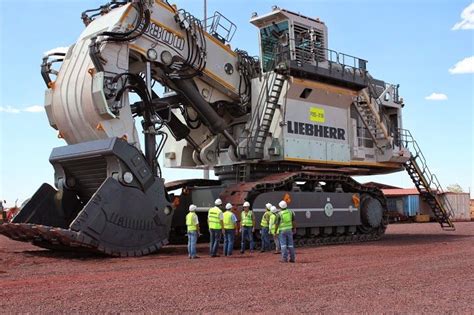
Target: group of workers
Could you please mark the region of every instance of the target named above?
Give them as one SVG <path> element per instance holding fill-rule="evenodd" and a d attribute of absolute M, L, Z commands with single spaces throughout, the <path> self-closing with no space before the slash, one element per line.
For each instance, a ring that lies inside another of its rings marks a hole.
<path fill-rule="evenodd" d="M 207 222 L 209 227 L 210 243 L 209 255 L 212 257 L 219 257 L 218 252 L 221 235 L 224 235 L 224 256 L 232 256 L 235 236 L 241 233 L 241 242 L 240 253 L 243 254 L 246 249 L 246 243 L 249 242 L 249 249 L 251 253 L 254 251 L 254 239 L 253 235 L 256 227 L 254 214 L 250 207 L 250 203 L 246 201 L 243 205 L 239 221 L 233 210 L 233 204 L 227 203 L 224 208 L 222 199 L 216 199 L 213 207 L 208 210 Z M 262 217 L 260 224 L 261 242 L 261 252 L 271 251 L 271 243 L 270 238 L 272 235 L 276 254 L 281 253 L 281 262 L 295 262 L 295 254 L 293 238 L 293 234 L 296 233 L 295 216 L 293 212 L 287 208 L 287 204 L 283 199 L 277 207 L 267 202 L 265 212 Z M 188 254 L 190 259 L 194 259 L 198 258 L 196 251 L 197 238 L 201 235 L 198 216 L 196 215 L 197 206 L 191 203 L 186 219 L 188 242 Z"/>

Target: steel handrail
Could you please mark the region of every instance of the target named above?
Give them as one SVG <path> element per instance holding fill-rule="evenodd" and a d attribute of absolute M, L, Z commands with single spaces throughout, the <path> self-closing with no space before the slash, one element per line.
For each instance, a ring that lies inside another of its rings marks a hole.
<path fill-rule="evenodd" d="M 429 179 L 427 183 L 428 187 L 424 188 L 430 191 L 427 192 L 432 192 L 433 190 L 432 185 L 436 189 L 435 196 L 437 198 L 443 203 L 447 211 L 448 217 L 454 217 L 453 207 L 450 202 L 447 198 L 442 198 L 437 195 L 440 193 L 445 193 L 436 175 L 431 172 L 427 165 L 426 159 L 417 142 L 414 138 L 409 130 L 399 128 L 399 137 L 401 141 L 405 143 L 404 147 L 410 150 L 408 144 L 411 144 L 416 155 L 412 157 L 415 161 L 419 159 L 421 166 L 422 175 L 427 179 Z"/>

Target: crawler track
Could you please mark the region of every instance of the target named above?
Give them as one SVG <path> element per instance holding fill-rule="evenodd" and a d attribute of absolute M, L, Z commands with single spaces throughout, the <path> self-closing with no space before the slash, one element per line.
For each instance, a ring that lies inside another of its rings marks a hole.
<path fill-rule="evenodd" d="M 345 192 L 354 192 L 363 194 L 367 194 L 381 202 L 382 206 L 386 209 L 386 200 L 383 194 L 379 189 L 362 185 L 347 175 L 334 173 L 310 172 L 299 172 L 288 172 L 270 175 L 255 181 L 236 184 L 229 187 L 221 194 L 222 199 L 235 205 L 242 205 L 244 201 L 253 201 L 258 194 L 274 191 L 284 191 L 296 181 L 310 181 L 331 183 L 336 183 L 340 184 Z M 379 240 L 385 232 L 388 223 L 388 219 L 385 215 L 379 228 L 373 228 L 362 225 L 357 227 L 357 231 L 353 233 L 346 232 L 338 235 L 334 232 L 329 235 L 315 235 L 296 236 L 296 246 L 311 246 L 341 244 Z M 336 231 L 335 227 L 331 230 Z"/>

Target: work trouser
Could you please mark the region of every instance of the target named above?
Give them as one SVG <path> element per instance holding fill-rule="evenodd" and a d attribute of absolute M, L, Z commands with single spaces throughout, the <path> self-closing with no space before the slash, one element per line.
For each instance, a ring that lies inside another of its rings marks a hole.
<path fill-rule="evenodd" d="M 188 254 L 190 258 L 192 258 L 196 257 L 196 247 L 198 235 L 197 231 L 190 231 L 187 233 L 188 237 Z"/>
<path fill-rule="evenodd" d="M 7 223 L 7 212 L 2 208 L 1 210 L 0 208 L 1 223 Z"/>
<path fill-rule="evenodd" d="M 280 252 L 280 245 L 279 238 L 279 234 L 272 234 L 275 247 L 275 252 L 278 253 Z"/>
<path fill-rule="evenodd" d="M 282 258 L 283 261 L 288 261 L 288 251 L 290 256 L 290 261 L 295 261 L 295 252 L 293 238 L 293 234 L 292 230 L 286 230 L 284 231 L 280 231 L 280 242 Z"/>
<path fill-rule="evenodd" d="M 261 232 L 261 238 L 262 242 L 261 247 L 261 251 L 271 250 L 270 249 L 270 245 L 269 228 L 267 227 L 262 227 Z"/>
<path fill-rule="evenodd" d="M 233 247 L 234 245 L 235 229 L 225 229 L 224 242 L 224 254 L 225 256 L 229 256 L 232 255 Z"/>
<path fill-rule="evenodd" d="M 210 256 L 214 256 L 217 255 L 218 249 L 219 244 L 221 236 L 221 229 L 210 229 Z"/>
<path fill-rule="evenodd" d="M 250 249 L 251 253 L 254 249 L 253 232 L 252 233 L 253 227 L 242 226 L 241 247 L 241 252 L 243 253 L 245 250 L 245 241 L 248 240 L 250 245 Z"/>

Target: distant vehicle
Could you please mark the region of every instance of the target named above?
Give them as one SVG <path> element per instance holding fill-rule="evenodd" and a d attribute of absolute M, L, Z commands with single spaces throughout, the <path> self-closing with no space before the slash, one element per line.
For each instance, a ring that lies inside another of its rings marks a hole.
<path fill-rule="evenodd" d="M 15 206 L 10 208 L 7 208 L 3 205 L 7 203 L 6 202 L 4 199 L 3 202 L 0 202 L 0 224 L 11 222 L 14 216 L 20 211 L 20 207 L 17 206 L 17 204 L 18 200 L 15 201 Z"/>

